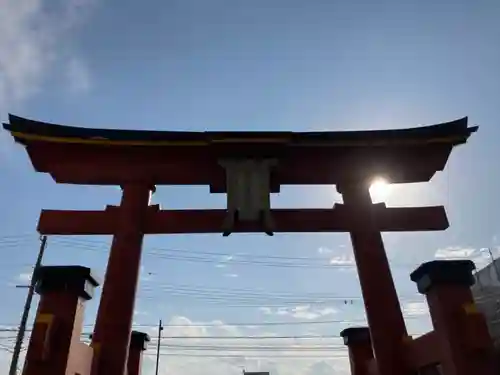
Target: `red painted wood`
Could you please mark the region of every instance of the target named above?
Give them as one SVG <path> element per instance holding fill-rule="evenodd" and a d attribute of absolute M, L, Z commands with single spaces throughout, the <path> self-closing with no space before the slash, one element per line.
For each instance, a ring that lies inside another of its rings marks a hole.
<path fill-rule="evenodd" d="M 142 372 L 143 352 L 141 349 L 131 347 L 129 351 L 129 356 L 127 364 L 127 375 L 141 375 Z"/>
<path fill-rule="evenodd" d="M 43 234 L 113 234 L 113 242 L 93 339 L 96 350 L 91 375 L 122 374 L 126 371 L 137 282 L 144 234 L 207 233 L 221 232 L 226 210 L 159 210 L 148 205 L 151 185 L 208 185 L 211 192 L 226 192 L 225 172 L 217 162 L 225 157 L 277 158 L 279 164 L 271 173 L 271 190 L 278 192 L 281 185 L 342 185 L 349 181 L 360 185 L 379 174 L 394 183 L 425 182 L 438 171 L 443 170 L 454 144 L 438 140 L 427 144 L 359 145 L 345 144 L 332 146 L 291 143 L 229 143 L 216 139 L 198 146 L 127 146 L 70 144 L 39 141 L 26 141 L 25 146 L 36 171 L 49 173 L 56 182 L 64 183 L 125 186 L 120 207 L 109 207 L 103 211 L 73 211 L 43 210 L 37 230 Z M 386 208 L 381 205 L 372 206 L 368 191 L 350 187 L 342 191 L 347 206 L 339 205 L 332 209 L 272 210 L 277 232 L 349 232 L 352 240 L 376 361 L 370 355 L 371 351 L 367 345 L 356 352 L 350 347 L 351 358 L 360 357 L 359 363 L 369 362 L 378 368 L 368 372 L 380 375 L 408 375 L 415 369 L 414 356 L 407 342 L 406 331 L 380 232 L 391 231 L 442 230 L 449 226 L 444 207 L 403 208 Z M 471 299 L 463 293 L 442 288 L 429 292 L 428 299 L 435 326 L 435 337 L 439 337 L 443 366 L 446 375 L 491 374 L 487 361 L 475 359 L 475 367 L 464 359 L 464 331 L 459 324 L 469 324 L 470 320 L 456 320 L 462 303 Z M 233 232 L 261 232 L 262 228 L 256 223 L 239 223 Z M 47 374 L 62 374 L 63 367 L 55 364 Z M 137 367 L 136 358 L 131 356 L 130 366 Z M 46 374 L 39 365 L 36 374 Z M 71 334 L 63 333 L 61 343 Z M 476 342 L 468 350 L 482 346 Z M 364 366 L 352 370 L 357 374 Z"/>
<path fill-rule="evenodd" d="M 143 224 L 148 209 L 152 185 L 126 185 L 123 189 L 123 193 L 118 217 L 116 217 L 115 230 L 108 263 L 101 299 L 99 306 L 94 333 L 92 339 L 92 345 L 99 348 L 92 367 L 91 375 L 116 374 L 124 374 L 127 363 L 136 293 L 141 258 L 143 237 Z"/>
<path fill-rule="evenodd" d="M 366 343 L 360 343 L 349 345 L 348 349 L 350 366 L 351 371 L 351 375 L 370 375 L 370 371 L 369 364 L 370 366 L 370 361 L 374 359 L 371 345 L 370 341 Z"/>
<path fill-rule="evenodd" d="M 441 352 L 437 335 L 433 330 L 423 335 L 408 342 L 408 353 L 413 367 L 416 372 L 419 369 L 437 364 L 441 361 Z"/>
<path fill-rule="evenodd" d="M 381 235 L 377 218 L 371 214 L 371 198 L 367 188 L 363 186 L 355 186 L 341 190 L 344 201 L 358 217 L 363 218 L 363 224 L 351 228 L 350 234 L 365 306 L 367 319 L 370 329 L 373 351 L 376 359 L 379 375 L 412 375 L 411 367 L 406 358 L 406 350 L 403 342 L 407 336 L 407 332 L 401 309 Z"/>
<path fill-rule="evenodd" d="M 474 304 L 471 289 L 465 285 L 452 285 L 442 284 L 431 287 L 426 295 L 433 324 L 441 354 L 441 363 L 444 375 L 470 375 L 474 374 L 489 375 L 498 374 L 498 369 L 495 369 L 493 342 L 489 336 L 483 336 L 479 339 L 484 344 L 477 347 L 469 338 L 467 334 L 469 330 L 470 320 L 476 318 L 467 316 L 466 307 Z M 477 330 L 477 334 L 483 331 L 486 327 L 481 330 Z M 486 326 L 483 316 L 482 325 Z"/>
<path fill-rule="evenodd" d="M 39 142 L 28 145 L 27 149 L 35 169 L 40 172 L 50 173 L 57 182 L 67 183 L 103 185 L 120 185 L 127 182 L 149 182 L 158 185 L 211 185 L 216 192 L 225 192 L 225 172 L 217 163 L 223 154 L 215 147 L 162 147 L 100 146 L 48 143 Z M 444 168 L 452 147 L 448 145 L 436 144 L 436 145 L 397 147 L 338 147 L 333 149 L 326 147 L 290 147 L 273 155 L 279 162 L 272 174 L 272 185 L 325 184 L 334 185 L 342 181 L 349 181 L 381 174 L 387 177 L 394 183 L 416 182 L 427 181 L 438 171 Z M 254 147 L 247 153 L 252 157 L 259 156 L 259 150 Z"/>
<path fill-rule="evenodd" d="M 132 332 L 132 339 L 130 343 L 129 350 L 129 355 L 127 365 L 127 375 L 141 375 L 142 371 L 143 354 L 146 349 L 147 343 L 150 339 L 148 335 L 146 341 L 139 342 L 133 339 L 134 332 Z"/>
<path fill-rule="evenodd" d="M 74 323 L 78 318 L 76 314 L 82 314 L 83 310 L 78 308 L 79 302 L 79 298 L 77 294 L 73 292 L 58 292 L 47 293 L 41 296 L 30 341 L 27 352 L 25 368 L 23 374 L 28 375 L 66 375 L 66 371 L 69 359 L 73 337 Z M 50 323 L 41 322 L 37 323 L 36 319 L 40 316 L 45 314 L 51 315 L 53 317 Z"/>
<path fill-rule="evenodd" d="M 371 368 L 370 370 L 371 363 L 374 359 L 370 336 L 368 327 L 360 327 L 358 328 L 354 328 L 354 333 L 352 328 L 342 331 L 340 335 L 344 338 L 344 342 L 348 349 L 351 375 L 371 375 Z M 369 333 L 366 336 L 365 332 Z M 351 332 L 345 332 L 351 330 Z M 364 330 L 361 332 L 358 330 Z"/>
<path fill-rule="evenodd" d="M 365 222 L 365 215 L 359 215 L 344 205 L 336 205 L 335 209 L 275 209 L 271 211 L 276 224 L 276 232 L 347 232 Z M 117 224 L 121 209 L 109 207 L 106 211 L 85 211 L 43 210 L 38 224 L 38 230 L 41 234 L 52 235 L 101 235 L 117 233 Z M 219 209 L 209 210 L 162 210 L 158 211 L 150 207 L 147 216 L 147 221 L 143 229 L 145 234 L 217 233 L 221 233 L 222 229 L 222 223 L 226 214 L 226 210 Z M 440 206 L 434 207 L 406 208 L 387 208 L 382 205 L 374 205 L 372 209 L 377 228 L 381 231 L 422 231 L 445 230 L 449 225 L 444 208 Z M 235 228 L 234 233 L 249 232 L 262 232 L 262 228 L 256 223 L 238 223 Z"/>

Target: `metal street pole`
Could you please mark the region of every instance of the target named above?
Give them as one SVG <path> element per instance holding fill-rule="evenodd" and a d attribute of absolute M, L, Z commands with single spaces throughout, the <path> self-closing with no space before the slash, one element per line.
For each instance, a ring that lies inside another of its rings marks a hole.
<path fill-rule="evenodd" d="M 159 321 L 158 332 L 158 341 L 157 345 L 156 362 L 156 369 L 155 374 L 158 375 L 159 371 L 160 350 L 161 338 L 161 334 L 163 330 L 162 321 L 162 320 Z"/>
<path fill-rule="evenodd" d="M 490 255 L 492 264 L 496 272 L 497 280 L 499 283 L 500 281 L 500 275 L 497 264 L 496 263 L 494 256 L 490 247 L 487 248 L 489 255 Z"/>
<path fill-rule="evenodd" d="M 24 337 L 30 309 L 34 294 L 35 290 L 36 280 L 36 273 L 41 264 L 46 247 L 47 243 L 47 236 L 41 237 L 41 242 L 39 252 L 33 271 L 25 304 L 24 309 L 19 328 L 14 349 L 11 363 L 9 371 L 9 375 L 16 375 L 22 344 Z"/>

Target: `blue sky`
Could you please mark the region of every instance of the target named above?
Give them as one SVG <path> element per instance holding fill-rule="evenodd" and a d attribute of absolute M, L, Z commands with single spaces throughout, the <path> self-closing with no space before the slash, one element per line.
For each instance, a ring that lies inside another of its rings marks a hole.
<path fill-rule="evenodd" d="M 478 249 L 497 246 L 500 229 L 495 207 L 500 207 L 500 181 L 494 164 L 500 153 L 496 145 L 500 132 L 500 89 L 499 4 L 493 0 L 465 1 L 403 1 L 193 0 L 144 1 L 82 0 L 63 2 L 36 0 L 0 0 L 0 117 L 5 121 L 8 112 L 45 121 L 79 126 L 166 130 L 352 130 L 412 127 L 469 116 L 471 124 L 481 127 L 468 144 L 455 150 L 446 169 L 429 184 L 393 187 L 386 201 L 391 205 L 445 204 L 452 227 L 444 233 L 384 234 L 395 278 L 407 316 L 410 333 L 418 333 L 429 329 L 424 304 L 407 276 L 420 262 L 438 257 L 471 257 L 481 266 L 488 260 Z M 334 335 L 363 315 L 356 273 L 352 267 L 338 268 L 353 261 L 348 235 L 286 235 L 269 238 L 263 235 L 153 236 L 146 240 L 136 318 L 138 324 L 155 325 L 159 319 L 182 326 L 167 329 L 171 335 Z M 12 286 L 24 282 L 37 251 L 36 222 L 41 208 L 96 209 L 119 202 L 119 188 L 58 186 L 47 176 L 34 173 L 24 151 L 3 132 L 0 136 L 0 244 L 7 258 L 0 266 L 1 291 L 7 303 L 0 313 L 0 323 L 9 326 L 17 324 L 26 292 Z M 230 375 L 240 367 L 268 369 L 283 375 L 307 372 L 312 375 L 346 374 L 346 358 L 321 361 L 317 359 L 286 360 L 164 357 L 162 371 L 182 371 L 195 375 L 208 368 Z M 50 238 L 45 263 L 89 265 L 103 276 L 109 238 Z M 165 208 L 223 207 L 224 196 L 210 196 L 208 188 L 160 187 L 153 199 Z M 333 187 L 286 188 L 272 201 L 275 207 L 329 207 L 340 198 Z M 236 322 L 299 322 L 291 325 L 246 327 L 227 325 Z M 87 324 L 92 324 L 99 296 L 89 304 Z M 259 341 L 259 345 L 279 345 L 282 351 L 293 341 Z M 205 345 L 213 341 L 180 340 L 179 345 Z M 306 324 L 306 322 L 344 319 L 346 323 Z M 341 295 L 354 299 L 352 305 L 332 299 Z M 145 371 L 151 371 L 152 362 L 146 360 Z M 339 345 L 338 339 L 331 339 L 327 345 Z M 312 303 L 326 296 L 327 302 Z M 334 350 L 341 357 L 346 352 Z"/>

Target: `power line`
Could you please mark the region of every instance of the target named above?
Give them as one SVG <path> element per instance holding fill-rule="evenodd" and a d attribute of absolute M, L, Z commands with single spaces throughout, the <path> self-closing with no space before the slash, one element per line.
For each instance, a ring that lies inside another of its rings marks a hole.
<path fill-rule="evenodd" d="M 298 350 L 317 350 L 342 349 L 344 348 L 344 345 L 337 344 L 331 345 L 308 345 L 310 346 L 302 345 L 298 346 L 268 345 L 199 345 L 166 344 L 161 344 L 162 348 L 178 349 L 197 350 L 228 350 L 232 351 L 245 350 L 272 350 L 276 351 L 285 350 L 289 350 L 293 351 Z"/>
<path fill-rule="evenodd" d="M 214 304 L 224 302 L 224 307 L 271 307 L 276 308 L 294 305 L 328 305 L 334 303 L 340 303 L 346 305 L 351 305 L 355 302 L 362 302 L 362 296 L 356 295 L 339 295 L 323 293 L 301 293 L 265 292 L 237 289 L 232 289 L 191 287 L 177 284 L 173 285 L 162 285 L 156 284 L 155 287 L 147 286 L 140 288 L 140 292 L 139 299 L 148 299 L 157 298 L 158 293 L 167 293 L 170 298 L 188 298 L 208 303 Z M 416 293 L 411 295 L 400 296 L 400 300 L 406 302 L 423 303 L 422 297 Z"/>
<path fill-rule="evenodd" d="M 248 340 L 263 340 L 286 339 L 306 339 L 304 340 L 313 339 L 342 339 L 337 335 L 302 335 L 296 336 L 298 335 L 266 336 L 248 336 L 244 335 L 242 336 L 162 336 L 162 340 L 173 339 L 193 339 L 202 340 L 206 339 L 221 340 Z"/>
<path fill-rule="evenodd" d="M 186 254 L 187 253 L 191 254 L 191 253 L 214 256 L 221 257 L 221 262 L 230 261 L 233 259 L 224 259 L 224 257 L 232 257 L 258 259 L 270 259 L 289 260 L 312 261 L 323 261 L 327 259 L 325 258 L 299 257 L 283 256 L 264 255 L 244 253 L 237 253 L 231 254 L 220 252 L 210 252 L 197 250 L 195 251 L 188 250 L 167 248 L 155 247 L 148 247 L 149 253 L 160 255 L 164 252 L 170 252 Z M 66 241 L 70 244 L 75 244 L 79 243 L 83 245 L 101 248 L 106 244 L 94 241 L 87 241 L 79 239 L 56 239 L 56 243 L 67 244 Z"/>
<path fill-rule="evenodd" d="M 366 319 L 361 318 L 359 319 L 341 319 L 317 321 L 295 321 L 287 322 L 283 321 L 271 322 L 224 322 L 223 327 L 254 327 L 277 326 L 290 326 L 313 325 L 332 324 L 345 323 L 349 324 L 358 323 L 362 323 L 366 324 Z M 221 324 L 213 323 L 195 323 L 191 324 L 167 324 L 162 327 L 167 328 L 217 328 L 221 327 Z M 144 324 L 138 323 L 133 326 L 136 328 L 149 328 L 156 327 L 158 324 Z M 18 328 L 0 328 L 0 333 L 4 332 L 6 333 L 17 332 Z M 405 319 L 417 319 L 421 317 L 417 315 L 404 316 Z M 94 324 L 85 324 L 84 327 L 92 327 Z M 1 324 L 4 326 L 14 326 L 14 324 Z M 31 331 L 31 329 L 26 329 L 27 333 Z M 5 337 L 0 336 L 0 340 Z"/>
<path fill-rule="evenodd" d="M 161 345 L 161 347 L 167 349 L 170 353 L 172 350 L 181 351 L 185 351 L 189 352 L 196 351 L 205 352 L 203 351 L 214 352 L 257 352 L 255 351 L 264 352 L 319 352 L 341 350 L 345 350 L 344 344 L 337 344 L 337 345 L 310 347 L 298 347 L 288 346 L 290 347 L 283 346 L 279 347 L 263 346 L 223 346 L 191 346 L 193 347 L 182 345 Z"/>
<path fill-rule="evenodd" d="M 349 259 L 345 264 L 307 264 L 302 262 L 323 262 L 329 260 L 326 258 L 301 257 L 263 255 L 243 253 L 238 253 L 232 254 L 220 252 L 211 252 L 196 250 L 175 249 L 156 247 L 146 247 L 146 254 L 169 260 L 215 262 L 223 264 L 256 264 L 274 266 L 296 267 L 345 268 L 355 267 L 353 259 Z M 100 242 L 92 240 L 79 239 L 62 236 L 54 236 L 54 244 L 78 246 L 86 250 L 91 250 L 95 251 L 102 250 L 107 251 L 111 243 L 104 241 Z M 33 235 L 23 234 L 18 235 L 0 236 L 0 247 L 4 242 L 5 244 L 14 243 L 13 244 L 33 238 Z M 223 257 L 231 257 L 232 259 L 210 259 L 197 257 L 196 254 Z M 303 263 L 273 262 L 269 262 L 255 261 L 264 259 L 289 261 L 300 261 Z M 392 264 L 392 267 L 413 267 L 417 265 L 413 263 L 403 264 Z M 168 255 L 168 253 L 179 253 L 182 255 Z M 244 258 L 242 259 L 234 259 L 235 258 Z"/>
<path fill-rule="evenodd" d="M 329 260 L 327 258 L 299 257 L 273 256 L 240 253 L 232 254 L 228 253 L 200 251 L 154 247 L 145 247 L 145 254 L 153 256 L 157 258 L 162 259 L 192 262 L 228 264 L 273 266 L 278 267 L 307 268 L 350 268 L 355 267 L 353 259 L 343 264 L 329 264 L 324 262 Z M 68 246 L 79 247 L 83 250 L 96 251 L 109 249 L 109 244 L 95 241 L 90 241 L 79 239 L 56 238 L 54 243 Z M 393 265 L 393 267 L 415 267 L 417 264 L 401 264 L 399 265 Z M 209 259 L 195 255 L 206 255 L 223 259 Z M 271 260 L 293 261 L 301 261 L 301 263 L 293 262 L 278 262 Z M 323 264 L 308 264 L 303 262 L 323 262 Z M 231 259 L 224 259 L 224 257 L 231 257 Z M 262 261 L 269 258 L 271 261 Z M 174 253 L 173 255 L 167 253 Z M 181 255 L 176 254 L 181 253 Z"/>
<path fill-rule="evenodd" d="M 271 359 L 278 358 L 294 360 L 309 359 L 321 359 L 325 360 L 330 359 L 346 359 L 349 357 L 345 354 L 341 355 L 299 355 L 301 356 L 293 355 L 253 355 L 243 354 L 245 355 L 229 354 L 199 354 L 181 353 L 177 354 L 169 353 L 160 353 L 160 356 L 179 357 L 207 358 L 224 358 L 247 359 L 258 359 L 267 358 Z M 156 355 L 151 353 L 146 353 L 143 355 L 149 356 Z"/>
<path fill-rule="evenodd" d="M 307 301 L 308 302 L 300 301 L 283 301 L 279 303 L 272 303 L 263 301 L 259 302 L 251 303 L 253 301 L 238 301 L 241 303 L 227 303 L 231 300 L 225 299 L 200 299 L 186 304 L 189 306 L 203 306 L 203 308 L 223 309 L 228 308 L 236 309 L 251 308 L 257 309 L 263 307 L 275 309 L 292 309 L 301 304 L 313 306 L 318 308 L 321 306 L 328 309 L 332 303 L 327 301 L 323 302 Z M 145 300 L 150 301 L 157 300 L 158 296 L 151 296 L 143 297 L 139 296 L 137 300 Z M 420 302 L 417 300 L 406 300 L 407 303 Z M 344 303 L 344 305 L 353 305 L 353 303 Z M 267 306 L 263 306 L 264 303 Z"/>
<path fill-rule="evenodd" d="M 325 303 L 331 300 L 349 300 L 347 301 L 361 300 L 361 297 L 357 296 L 353 297 L 325 295 L 313 295 L 309 294 L 303 297 L 297 297 L 285 302 L 285 296 L 278 296 L 267 293 L 264 295 L 246 291 L 244 297 L 236 295 L 236 291 L 228 291 L 223 294 L 214 295 L 214 293 L 207 291 L 205 287 L 203 290 L 190 289 L 177 285 L 175 286 L 165 286 L 159 291 L 168 291 L 170 296 L 178 298 L 186 298 L 190 296 L 205 300 L 207 302 L 218 302 L 222 300 L 226 301 L 231 298 L 240 304 L 233 307 L 251 307 L 250 301 L 255 303 L 272 298 L 273 306 L 277 306 L 276 299 L 283 303 L 280 304 L 292 303 L 296 304 L 305 303 Z M 95 245 L 101 246 L 102 245 L 94 241 L 70 240 L 65 239 L 67 243 L 83 244 L 88 246 L 91 242 Z M 141 290 L 147 292 L 153 291 L 152 287 L 142 287 Z M 298 259 L 298 257 L 290 257 L 290 259 Z M 148 299 L 148 296 L 138 298 Z M 325 301 L 317 301 L 316 298 L 320 299 Z M 213 253 L 220 255 L 224 253 Z M 57 242 L 64 242 L 59 239 Z M 274 257 L 277 258 L 287 258 L 285 257 Z M 207 259 L 201 259 L 203 262 Z M 155 292 L 159 289 L 154 289 Z M 209 254 L 208 252 L 201 252 Z M 249 256 L 247 253 L 245 256 Z"/>
<path fill-rule="evenodd" d="M 339 335 L 269 335 L 253 336 L 249 335 L 229 336 L 186 336 L 182 335 L 172 336 L 161 336 L 161 346 L 170 345 L 172 344 L 163 344 L 166 342 L 170 342 L 173 340 L 228 340 L 234 340 L 238 341 L 245 340 L 253 341 L 264 340 L 318 340 L 322 341 L 327 340 L 343 340 Z M 92 332 L 81 333 L 81 336 L 88 337 Z M 421 333 L 411 333 L 410 336 L 416 336 L 421 335 Z M 159 337 L 151 337 L 151 339 L 158 340 Z M 16 337 L 9 337 L 9 339 L 13 339 Z"/>
<path fill-rule="evenodd" d="M 260 296 L 265 295 L 275 297 L 279 296 L 292 297 L 297 295 L 297 292 L 283 291 L 269 291 L 266 289 L 244 288 L 230 287 L 232 288 L 222 287 L 212 287 L 205 285 L 183 284 L 158 284 L 155 285 L 161 288 L 168 289 L 172 288 L 177 290 L 200 291 L 205 292 L 222 293 L 235 294 L 242 293 L 247 296 L 256 295 Z M 336 295 L 329 293 L 307 292 L 303 292 L 304 295 L 310 296 L 314 296 L 318 298 L 335 296 L 341 298 L 352 298 L 352 296 Z M 148 286 L 144 286 L 143 289 L 151 288 Z M 356 296 L 353 298 L 360 298 L 360 296 Z"/>
<path fill-rule="evenodd" d="M 276 302 L 285 301 L 302 302 L 306 303 L 309 301 L 315 302 L 322 301 L 345 301 L 362 300 L 362 296 L 356 295 L 321 294 L 317 293 L 291 293 L 287 294 L 275 293 L 269 293 L 237 292 L 229 289 L 211 290 L 208 288 L 188 288 L 176 285 L 166 286 L 162 286 L 158 283 L 155 288 L 148 286 L 139 289 L 145 292 L 155 291 L 169 292 L 169 295 L 186 296 L 191 296 L 212 299 L 229 299 L 251 301 L 255 301 L 270 300 Z M 418 301 L 422 300 L 421 296 L 416 293 L 412 295 L 408 294 L 402 298 Z"/>
<path fill-rule="evenodd" d="M 347 320 L 338 320 L 316 321 L 305 321 L 283 322 L 239 322 L 233 323 L 229 322 L 222 324 L 227 327 L 238 327 L 253 326 L 257 327 L 264 326 L 282 326 L 305 325 L 328 324 L 345 322 Z M 165 328 L 177 328 L 200 327 L 219 327 L 222 325 L 218 324 L 209 323 L 207 324 L 187 324 L 183 325 L 175 324 L 168 324 L 163 327 Z M 137 324 L 136 327 L 152 327 L 155 325 L 147 325 Z M 348 320 L 351 322 L 364 322 L 364 319 L 360 319 L 358 320 Z"/>

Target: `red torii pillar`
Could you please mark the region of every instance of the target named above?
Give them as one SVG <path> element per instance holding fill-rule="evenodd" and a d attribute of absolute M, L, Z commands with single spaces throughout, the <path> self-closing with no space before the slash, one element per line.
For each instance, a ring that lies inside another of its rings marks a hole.
<path fill-rule="evenodd" d="M 411 374 L 411 369 L 406 360 L 404 341 L 408 335 L 384 246 L 379 226 L 375 219 L 374 208 L 369 191 L 368 184 L 361 183 L 356 185 L 338 186 L 338 190 L 342 194 L 345 206 L 350 208 L 356 220 L 350 232 L 353 249 L 362 291 L 374 354 L 377 361 L 378 370 L 380 375 L 400 375 Z"/>
<path fill-rule="evenodd" d="M 117 220 L 116 230 L 113 237 L 103 289 L 92 340 L 92 346 L 94 350 L 94 357 L 91 375 L 121 375 L 125 373 L 128 359 L 136 292 L 138 281 L 144 233 L 151 193 L 154 189 L 153 185 L 143 184 L 130 184 L 122 187 L 123 192 Z"/>

